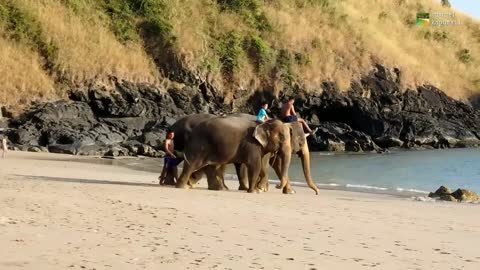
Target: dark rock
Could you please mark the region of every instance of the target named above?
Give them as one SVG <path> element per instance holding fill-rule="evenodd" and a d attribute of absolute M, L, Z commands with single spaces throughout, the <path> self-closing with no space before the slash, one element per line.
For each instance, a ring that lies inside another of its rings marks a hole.
<path fill-rule="evenodd" d="M 157 157 L 155 158 L 161 157 L 165 154 L 164 153 L 163 151 L 159 151 L 152 147 L 148 145 L 143 144 L 139 146 L 138 150 L 138 154 L 141 155 L 149 157 Z"/>
<path fill-rule="evenodd" d="M 11 118 L 13 117 L 13 113 L 12 113 L 7 109 L 8 108 L 4 106 L 0 106 L 0 119 L 3 118 Z"/>
<path fill-rule="evenodd" d="M 142 147 L 142 143 L 141 143 L 137 141 L 132 140 L 130 141 L 129 141 L 122 143 L 122 146 L 129 150 L 130 155 L 136 155 L 140 154 L 139 151 L 140 147 Z"/>
<path fill-rule="evenodd" d="M 163 141 L 165 140 L 166 136 L 166 132 L 164 131 L 161 131 L 157 132 L 144 132 L 141 138 L 141 142 L 149 145 L 156 148 L 161 147 L 162 147 Z"/>
<path fill-rule="evenodd" d="M 394 69 L 392 73 L 387 68 L 377 65 L 373 73 L 364 77 L 358 82 L 352 82 L 351 92 L 338 92 L 334 84 L 325 82 L 322 94 L 314 93 L 296 103 L 296 110 L 308 120 L 324 122 L 333 122 L 346 124 L 354 130 L 359 131 L 375 139 L 374 141 L 381 147 L 405 147 L 409 148 L 426 147 L 441 148 L 475 146 L 480 144 L 480 112 L 469 105 L 453 99 L 435 87 L 428 85 L 419 87 L 415 90 L 408 90 L 402 92 L 398 83 L 400 71 Z M 352 148 L 359 148 L 356 144 L 352 142 Z"/>
<path fill-rule="evenodd" d="M 105 146 L 95 145 L 81 145 L 77 150 L 77 155 L 88 156 L 95 156 L 99 157 L 104 155 L 108 150 L 109 149 Z"/>
<path fill-rule="evenodd" d="M 480 200 L 480 196 L 476 193 L 472 191 L 465 189 L 458 189 L 454 192 L 450 194 L 457 200 L 461 202 L 462 201 L 478 201 Z"/>
<path fill-rule="evenodd" d="M 445 195 L 449 195 L 453 192 L 448 187 L 444 186 L 440 186 L 435 192 L 430 192 L 430 194 L 428 196 L 432 198 L 437 198 Z"/>
<path fill-rule="evenodd" d="M 448 201 L 457 202 L 457 199 L 451 195 L 449 194 L 444 194 L 440 196 L 439 199 L 444 201 Z"/>
<path fill-rule="evenodd" d="M 77 154 L 77 149 L 72 145 L 64 145 L 58 144 L 56 145 L 49 145 L 48 148 L 49 152 L 54 153 L 66 154 L 75 155 Z"/>
<path fill-rule="evenodd" d="M 27 151 L 30 152 L 35 152 L 39 153 L 37 152 L 42 152 L 40 148 L 37 146 L 32 146 L 28 147 Z"/>
<path fill-rule="evenodd" d="M 102 156 L 107 157 L 117 157 L 128 156 L 129 152 L 129 150 L 123 147 L 116 146 L 114 147 L 110 147 L 110 149 Z"/>
<path fill-rule="evenodd" d="M 376 144 L 381 147 L 384 148 L 400 147 L 403 145 L 403 141 L 402 141 L 398 138 L 397 138 L 390 136 L 383 136 L 373 139 Z"/>
<path fill-rule="evenodd" d="M 350 151 L 354 152 L 365 151 L 376 151 L 380 150 L 380 147 L 376 145 L 370 137 L 362 132 L 356 131 L 346 124 L 340 123 L 324 122 L 319 125 L 317 134 L 307 137 L 311 151 Z"/>

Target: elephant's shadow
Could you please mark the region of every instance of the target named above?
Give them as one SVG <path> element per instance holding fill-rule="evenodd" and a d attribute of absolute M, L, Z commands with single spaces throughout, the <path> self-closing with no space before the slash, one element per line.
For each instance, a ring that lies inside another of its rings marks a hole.
<path fill-rule="evenodd" d="M 117 185 L 136 186 L 149 187 L 158 187 L 158 184 L 151 183 L 131 182 L 123 181 L 105 180 L 93 179 L 71 178 L 57 177 L 45 176 L 23 175 L 12 175 L 27 180 L 34 180 L 47 181 L 58 182 L 73 183 L 92 184 L 96 184 Z"/>
<path fill-rule="evenodd" d="M 146 187 L 152 187 L 159 188 L 157 187 L 168 188 L 175 188 L 174 186 L 168 185 L 161 186 L 157 183 L 149 183 L 135 182 L 121 181 L 109 180 L 89 179 L 75 178 L 55 177 L 47 176 L 25 175 L 20 175 L 16 174 L 11 176 L 20 178 L 20 180 L 37 181 L 43 181 L 58 182 L 71 183 L 90 184 L 113 185 L 133 186 Z M 195 187 L 196 190 L 209 190 L 205 187 Z"/>

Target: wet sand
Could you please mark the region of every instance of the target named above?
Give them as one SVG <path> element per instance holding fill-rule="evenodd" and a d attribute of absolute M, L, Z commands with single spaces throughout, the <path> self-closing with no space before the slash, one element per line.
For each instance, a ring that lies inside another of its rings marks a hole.
<path fill-rule="evenodd" d="M 443 202 L 422 202 L 384 195 L 324 190 L 317 196 L 309 189 L 297 187 L 296 195 L 284 195 L 272 187 L 267 194 L 248 194 L 236 191 L 220 192 L 205 190 L 205 180 L 198 189 L 182 190 L 157 185 L 158 173 L 134 170 L 118 166 L 70 161 L 72 156 L 10 152 L 7 159 L 0 160 L 0 269 L 373 269 L 480 269 L 480 254 L 477 249 L 480 238 L 480 205 Z M 227 182 L 232 191 L 239 186 L 234 182 Z"/>

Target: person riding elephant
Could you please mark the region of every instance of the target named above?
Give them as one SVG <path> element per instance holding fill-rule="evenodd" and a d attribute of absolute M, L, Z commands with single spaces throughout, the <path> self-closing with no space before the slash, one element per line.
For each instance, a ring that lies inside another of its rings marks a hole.
<path fill-rule="evenodd" d="M 289 129 L 290 133 L 292 154 L 296 154 L 301 159 L 304 176 L 308 186 L 318 195 L 319 190 L 313 181 L 310 170 L 310 153 L 306 137 L 309 135 L 304 133 L 303 126 L 298 122 L 283 124 Z M 271 167 L 275 169 L 274 170 L 279 179 L 281 179 L 283 157 L 275 154 L 269 154 L 266 158 Z M 246 167 L 240 164 L 235 164 L 238 179 L 239 179 L 240 190 L 248 190 L 248 185 Z M 263 174 L 262 172 L 256 188 L 260 191 L 268 191 L 268 173 Z M 295 193 L 290 183 L 288 174 L 284 183 L 280 182 L 276 187 L 282 189 L 284 194 L 290 194 Z M 255 116 L 249 114 L 239 113 L 228 115 L 225 117 L 239 117 L 253 121 L 257 120 Z M 219 171 L 217 174 L 221 174 Z"/>

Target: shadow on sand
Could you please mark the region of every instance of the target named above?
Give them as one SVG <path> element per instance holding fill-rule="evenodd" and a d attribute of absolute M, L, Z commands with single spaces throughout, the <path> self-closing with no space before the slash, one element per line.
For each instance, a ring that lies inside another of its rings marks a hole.
<path fill-rule="evenodd" d="M 117 185 L 131 186 L 152 187 L 159 187 L 159 184 L 151 183 L 128 182 L 122 181 L 99 180 L 90 179 L 68 178 L 57 177 L 43 176 L 21 175 L 12 175 L 16 177 L 21 177 L 22 179 L 29 180 L 59 182 L 71 183 L 94 184 Z"/>

